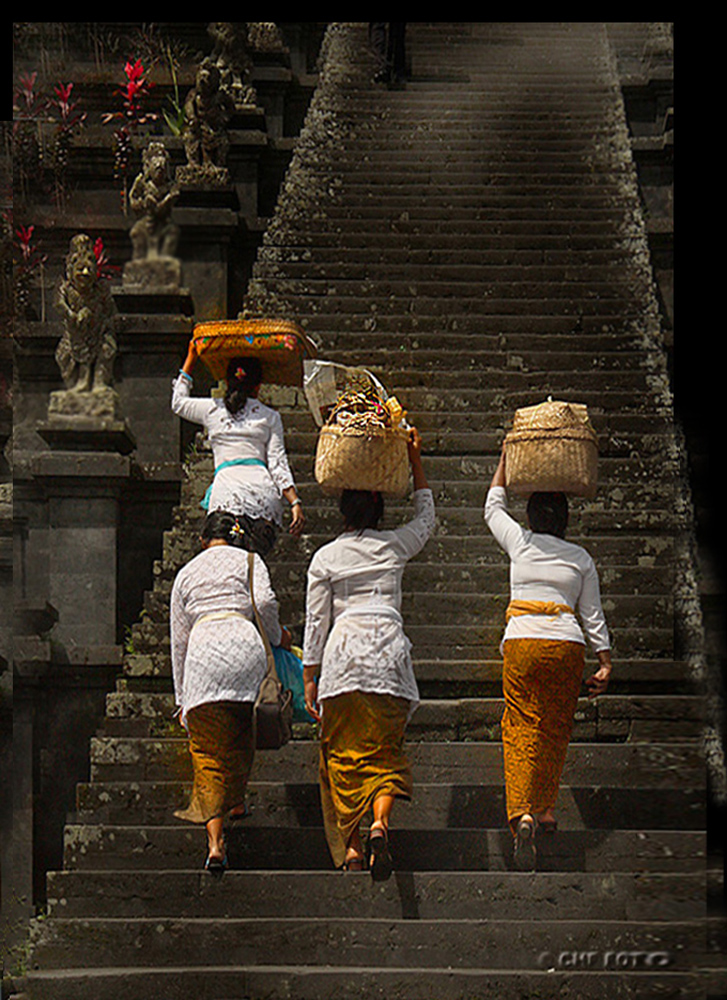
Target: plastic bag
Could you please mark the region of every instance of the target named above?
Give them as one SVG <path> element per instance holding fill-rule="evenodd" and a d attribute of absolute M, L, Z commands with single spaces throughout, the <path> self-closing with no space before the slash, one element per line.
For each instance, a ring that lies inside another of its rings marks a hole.
<path fill-rule="evenodd" d="M 314 721 L 305 708 L 305 702 L 303 676 L 302 651 L 297 647 L 292 647 L 290 651 L 280 646 L 272 646 L 277 673 L 283 687 L 291 691 L 293 696 L 293 722 L 310 722 Z"/>
<path fill-rule="evenodd" d="M 382 404 L 387 403 L 387 408 L 394 418 L 394 426 L 405 425 L 405 413 L 396 400 L 372 373 L 361 367 L 351 367 L 315 359 L 304 361 L 304 389 L 310 410 L 316 424 L 320 427 L 327 423 L 333 409 L 345 394 L 359 392 L 376 397 Z"/>

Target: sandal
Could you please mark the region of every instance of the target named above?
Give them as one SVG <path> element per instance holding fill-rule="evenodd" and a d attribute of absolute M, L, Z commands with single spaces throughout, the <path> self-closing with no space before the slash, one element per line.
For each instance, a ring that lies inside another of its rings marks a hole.
<path fill-rule="evenodd" d="M 363 865 L 364 861 L 363 857 L 356 856 L 350 858 L 345 861 L 342 867 L 343 871 L 348 872 L 358 872 L 363 871 Z"/>
<path fill-rule="evenodd" d="M 228 861 L 226 853 L 223 857 L 210 857 L 208 854 L 205 864 L 205 870 L 211 874 L 211 875 L 219 877 L 223 875 L 228 866 Z"/>
<path fill-rule="evenodd" d="M 393 869 L 393 862 L 389 848 L 387 830 L 382 827 L 372 827 L 369 834 L 370 870 L 373 881 L 385 881 L 391 876 Z"/>
<path fill-rule="evenodd" d="M 535 823 L 531 816 L 525 814 L 518 822 L 514 842 L 513 862 L 516 868 L 521 871 L 535 871 L 536 849 L 534 841 Z"/>

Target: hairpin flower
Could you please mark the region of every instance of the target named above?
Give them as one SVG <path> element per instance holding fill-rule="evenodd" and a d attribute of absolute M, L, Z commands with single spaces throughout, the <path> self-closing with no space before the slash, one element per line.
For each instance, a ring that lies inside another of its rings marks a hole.
<path fill-rule="evenodd" d="M 231 529 L 230 533 L 234 535 L 239 535 L 241 536 L 245 534 L 245 530 L 239 522 L 235 520 L 235 522 Z"/>

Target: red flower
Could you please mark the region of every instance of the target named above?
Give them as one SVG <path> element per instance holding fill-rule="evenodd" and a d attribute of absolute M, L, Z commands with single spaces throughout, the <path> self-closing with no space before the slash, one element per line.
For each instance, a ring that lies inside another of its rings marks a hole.
<path fill-rule="evenodd" d="M 23 226 L 16 230 L 16 234 L 19 240 L 23 258 L 27 261 L 30 257 L 32 253 L 32 249 L 30 243 L 34 229 L 32 225 L 27 228 Z"/>

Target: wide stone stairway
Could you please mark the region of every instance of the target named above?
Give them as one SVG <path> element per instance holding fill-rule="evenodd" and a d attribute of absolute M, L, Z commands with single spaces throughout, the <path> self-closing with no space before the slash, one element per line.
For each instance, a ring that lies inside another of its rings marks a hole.
<path fill-rule="evenodd" d="M 190 766 L 183 730 L 172 720 L 166 607 L 174 573 L 194 553 L 199 500 L 211 476 L 211 455 L 201 446 L 190 456 L 183 493 L 116 691 L 108 696 L 105 724 L 91 745 L 91 782 L 78 788 L 78 810 L 66 826 L 64 868 L 48 875 L 48 916 L 38 921 L 26 986 L 32 1000 L 241 1000 L 245 998 L 403 998 L 421 1000 L 548 998 L 703 998 L 727 993 L 719 952 L 725 919 L 707 915 L 706 768 L 700 745 L 707 709 L 692 668 L 700 625 L 689 555 L 690 516 L 645 232 L 620 93 L 604 23 L 411 23 L 407 41 L 413 77 L 399 92 L 374 85 L 365 24 L 332 25 L 325 41 L 320 80 L 247 294 L 248 312 L 296 318 L 319 344 L 321 357 L 369 367 L 400 400 L 424 438 L 425 464 L 437 506 L 437 533 L 405 573 L 404 615 L 423 699 L 409 730 L 416 799 L 396 807 L 391 837 L 396 871 L 387 884 L 331 869 L 316 790 L 316 735 L 304 725 L 284 751 L 258 753 L 249 790 L 250 816 L 228 832 L 231 868 L 220 881 L 203 872 L 204 833 L 172 817 L 189 789 Z M 500 640 L 508 594 L 508 566 L 481 519 L 484 497 L 512 412 L 551 396 L 587 404 L 600 441 L 600 486 L 594 501 L 573 501 L 569 538 L 584 544 L 597 560 L 614 651 L 614 679 L 608 695 L 580 702 L 558 805 L 560 831 L 538 845 L 538 872 L 513 871 L 502 784 Z M 307 560 L 338 528 L 336 504 L 321 497 L 312 476 L 316 429 L 301 392 L 270 389 L 266 397 L 279 407 L 309 521 L 303 541 L 282 540 L 269 559 L 284 618 L 300 641 Z M 387 524 L 400 523 L 412 510 L 407 502 L 387 507 Z"/>

